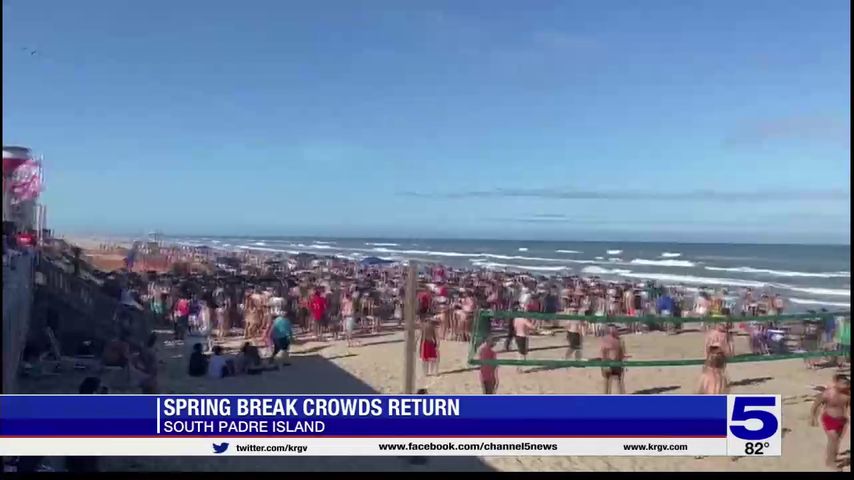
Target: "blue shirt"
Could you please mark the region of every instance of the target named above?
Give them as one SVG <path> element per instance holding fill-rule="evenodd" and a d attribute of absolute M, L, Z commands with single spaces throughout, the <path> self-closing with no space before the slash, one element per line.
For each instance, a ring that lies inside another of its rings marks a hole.
<path fill-rule="evenodd" d="M 659 313 L 664 311 L 673 312 L 675 307 L 673 299 L 668 295 L 664 295 L 658 299 L 657 304 L 657 309 Z"/>
<path fill-rule="evenodd" d="M 272 336 L 275 338 L 286 338 L 290 339 L 293 335 L 291 322 L 286 318 L 282 316 L 278 316 L 274 321 L 272 327 Z"/>

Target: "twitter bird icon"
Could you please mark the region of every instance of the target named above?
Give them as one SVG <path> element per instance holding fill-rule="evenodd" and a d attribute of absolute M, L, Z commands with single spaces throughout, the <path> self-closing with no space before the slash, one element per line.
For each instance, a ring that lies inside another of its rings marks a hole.
<path fill-rule="evenodd" d="M 227 451 L 229 447 L 229 443 L 225 442 L 224 442 L 220 444 L 213 443 L 215 444 L 212 444 L 213 450 L 215 454 L 221 454 Z"/>

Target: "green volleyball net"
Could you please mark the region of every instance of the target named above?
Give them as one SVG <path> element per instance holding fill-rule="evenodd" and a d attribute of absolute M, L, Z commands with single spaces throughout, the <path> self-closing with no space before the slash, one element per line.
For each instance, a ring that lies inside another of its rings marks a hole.
<path fill-rule="evenodd" d="M 623 330 L 641 324 L 655 336 L 654 330 L 665 330 L 668 325 L 683 328 L 694 325 L 693 332 L 702 332 L 701 325 L 729 324 L 734 335 L 746 336 L 747 343 L 753 351 L 755 341 L 768 350 L 758 354 L 739 352 L 728 360 L 729 363 L 761 362 L 794 359 L 806 359 L 850 357 L 850 311 L 750 317 L 732 316 L 687 317 L 683 318 L 652 316 L 638 317 L 596 316 L 510 311 L 482 310 L 476 312 L 467 362 L 471 365 L 494 365 L 542 367 L 546 369 L 573 367 L 655 367 L 701 365 L 705 362 L 704 358 L 645 359 L 632 357 L 623 361 L 613 361 L 596 358 L 601 338 L 594 334 L 584 336 L 586 358 L 579 360 L 564 358 L 568 345 L 564 337 L 568 321 L 584 322 L 589 330 L 596 330 L 596 326 L 614 325 Z M 529 354 L 526 359 L 512 358 L 505 354 L 494 360 L 478 360 L 478 349 L 487 338 L 494 338 L 498 344 L 496 350 L 500 352 L 502 343 L 513 349 L 513 341 L 507 341 L 511 321 L 519 316 L 535 321 L 537 333 L 528 337 Z M 693 342 L 701 352 L 704 344 L 698 337 L 679 334 L 664 337 L 661 356 L 665 356 L 668 342 Z M 761 327 L 761 334 L 750 336 L 747 329 Z M 633 354 L 630 346 L 629 355 Z"/>

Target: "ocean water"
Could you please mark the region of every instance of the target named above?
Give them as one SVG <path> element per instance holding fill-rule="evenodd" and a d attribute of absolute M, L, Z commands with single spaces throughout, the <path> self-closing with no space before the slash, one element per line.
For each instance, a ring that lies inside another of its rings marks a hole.
<path fill-rule="evenodd" d="M 399 260 L 409 259 L 472 269 L 491 269 L 528 272 L 543 275 L 577 275 L 638 281 L 654 280 L 664 284 L 697 287 L 764 290 L 783 294 L 797 310 L 827 308 L 832 310 L 847 309 L 850 305 L 850 245 L 784 245 L 593 242 L 411 239 L 371 239 L 291 237 L 207 237 L 174 237 L 167 240 L 192 245 L 202 245 L 235 250 L 253 250 L 294 254 L 302 252 L 359 259 L 369 256 Z"/>

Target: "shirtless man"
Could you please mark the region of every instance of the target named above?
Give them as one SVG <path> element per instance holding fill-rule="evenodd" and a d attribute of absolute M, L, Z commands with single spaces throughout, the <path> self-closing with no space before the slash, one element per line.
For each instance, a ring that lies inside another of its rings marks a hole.
<path fill-rule="evenodd" d="M 832 385 L 828 386 L 822 393 L 817 396 L 813 405 L 811 415 L 811 426 L 818 426 L 819 413 L 821 410 L 821 423 L 827 437 L 827 445 L 825 462 L 829 468 L 840 469 L 837 458 L 840 440 L 848 423 L 848 417 L 850 413 L 850 380 L 846 375 L 836 374 Z"/>
<path fill-rule="evenodd" d="M 625 344 L 618 334 L 617 327 L 613 324 L 608 326 L 607 333 L 603 338 L 600 350 L 600 357 L 606 361 L 623 361 L 626 357 L 626 353 Z M 618 389 L 620 394 L 625 394 L 624 375 L 624 367 L 612 366 L 614 367 L 603 367 L 602 372 L 604 379 L 604 390 L 605 394 L 611 394 L 611 384 L 612 380 L 616 380 L 618 384 Z"/>
<path fill-rule="evenodd" d="M 580 361 L 582 353 L 582 340 L 581 321 L 577 320 L 569 320 L 567 327 L 567 336 L 568 348 L 565 355 L 565 359 L 573 358 Z"/>
<path fill-rule="evenodd" d="M 528 351 L 528 336 L 530 332 L 534 331 L 535 328 L 533 323 L 528 318 L 522 317 L 517 317 L 513 319 L 513 328 L 514 336 L 517 347 L 519 358 L 522 360 L 526 360 Z M 521 371 L 523 367 L 519 366 L 517 370 Z"/>
<path fill-rule="evenodd" d="M 722 323 L 718 323 L 713 330 L 709 331 L 706 337 L 705 346 L 705 354 L 707 358 L 709 356 L 713 347 L 718 347 L 727 357 L 731 357 L 734 353 L 733 346 L 730 340 L 730 338 L 726 324 Z"/>
<path fill-rule="evenodd" d="M 698 390 L 698 394 L 703 394 L 720 395 L 729 393 L 729 382 L 725 372 L 726 364 L 726 356 L 719 347 L 711 347 L 701 375 Z"/>

